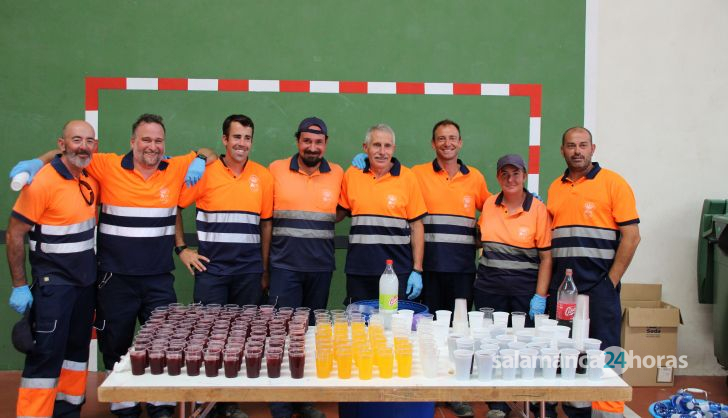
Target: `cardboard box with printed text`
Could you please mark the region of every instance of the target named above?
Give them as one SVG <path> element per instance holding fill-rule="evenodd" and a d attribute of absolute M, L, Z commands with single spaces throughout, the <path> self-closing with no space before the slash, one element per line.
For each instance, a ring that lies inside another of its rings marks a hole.
<path fill-rule="evenodd" d="M 631 367 L 626 370 L 622 378 L 632 386 L 673 386 L 675 369 L 680 365 L 677 350 L 677 340 L 678 326 L 683 323 L 679 308 L 661 301 L 661 284 L 651 284 L 623 283 L 621 291 L 622 315 L 621 339 L 623 349 L 634 356 Z"/>

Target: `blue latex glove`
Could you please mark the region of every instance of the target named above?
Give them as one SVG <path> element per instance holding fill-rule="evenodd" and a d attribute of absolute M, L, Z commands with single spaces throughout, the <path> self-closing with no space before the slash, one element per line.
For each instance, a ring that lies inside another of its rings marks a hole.
<path fill-rule="evenodd" d="M 543 314 L 545 311 L 547 298 L 536 294 L 535 293 L 530 302 L 530 308 L 529 315 L 532 320 L 535 318 L 535 315 Z"/>
<path fill-rule="evenodd" d="M 43 162 L 39 159 L 33 159 L 31 160 L 27 160 L 21 161 L 14 166 L 11 170 L 9 174 L 10 179 L 23 172 L 29 173 L 29 178 L 27 182 L 29 184 L 31 183 L 35 175 L 43 166 Z"/>
<path fill-rule="evenodd" d="M 192 187 L 197 183 L 204 173 L 206 165 L 206 161 L 198 157 L 196 157 L 190 164 L 187 171 L 185 178 L 185 182 L 188 187 Z"/>
<path fill-rule="evenodd" d="M 423 288 L 422 275 L 416 271 L 412 271 L 409 276 L 407 284 L 406 293 L 408 299 L 411 300 L 417 298 L 420 294 Z"/>
<path fill-rule="evenodd" d="M 363 153 L 357 153 L 353 158 L 351 164 L 355 167 L 359 169 L 364 169 L 364 168 L 366 164 L 365 159 L 367 158 L 367 154 Z"/>
<path fill-rule="evenodd" d="M 543 202 L 543 199 L 536 193 L 532 193 L 533 197 L 542 202 Z"/>
<path fill-rule="evenodd" d="M 22 314 L 32 305 L 33 299 L 31 292 L 28 285 L 24 285 L 22 286 L 13 288 L 9 301 L 9 304 L 11 308 L 20 314 Z"/>

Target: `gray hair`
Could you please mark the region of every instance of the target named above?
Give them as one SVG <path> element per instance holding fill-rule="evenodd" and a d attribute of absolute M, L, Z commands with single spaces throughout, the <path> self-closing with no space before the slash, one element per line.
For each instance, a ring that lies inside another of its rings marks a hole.
<path fill-rule="evenodd" d="M 372 136 L 372 132 L 377 131 L 384 132 L 390 134 L 392 138 L 393 145 L 396 145 L 395 134 L 392 128 L 388 125 L 383 123 L 379 123 L 369 128 L 366 133 L 364 143 L 368 146 L 371 142 Z"/>

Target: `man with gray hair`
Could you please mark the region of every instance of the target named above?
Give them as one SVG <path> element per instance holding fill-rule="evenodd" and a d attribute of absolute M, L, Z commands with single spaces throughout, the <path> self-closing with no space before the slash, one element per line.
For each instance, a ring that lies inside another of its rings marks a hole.
<path fill-rule="evenodd" d="M 386 124 L 378 124 L 368 129 L 363 147 L 367 155 L 364 168 L 349 167 L 344 175 L 337 213 L 337 219 L 342 219 L 346 216 L 352 217 L 345 271 L 347 275 L 347 295 L 345 303 L 377 298 L 379 278 L 387 260 L 393 260 L 393 266 L 399 280 L 398 298 L 416 299 L 422 291 L 422 265 L 424 250 L 424 230 L 422 219 L 427 214 L 424 200 L 415 175 L 392 156 L 396 150 L 394 130 Z"/>

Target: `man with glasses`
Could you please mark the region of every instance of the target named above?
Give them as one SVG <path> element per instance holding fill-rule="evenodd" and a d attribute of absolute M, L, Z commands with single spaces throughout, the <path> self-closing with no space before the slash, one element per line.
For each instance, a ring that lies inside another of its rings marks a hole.
<path fill-rule="evenodd" d="M 86 122 L 73 120 L 64 126 L 61 138 L 57 140 L 61 154 L 39 171 L 34 182 L 22 190 L 13 208 L 7 229 L 7 254 L 13 287 L 9 302 L 11 307 L 19 313 L 29 315 L 34 324 L 33 329 L 34 348 L 26 356 L 17 401 L 17 416 L 78 416 L 85 397 L 87 365 L 95 299 L 96 262 L 94 250 L 94 229 L 96 222 L 96 207 L 94 199 L 98 196 L 98 184 L 85 170 L 91 161 L 97 146 L 94 129 Z M 28 236 L 32 282 L 32 289 L 28 287 L 25 268 L 24 238 Z"/>
<path fill-rule="evenodd" d="M 142 324 L 147 320 L 154 308 L 176 302 L 176 295 L 173 286 L 174 277 L 171 272 L 174 268 L 172 253 L 174 247 L 175 223 L 178 200 L 184 182 L 199 178 L 206 165 L 217 159 L 214 151 L 205 148 L 180 156 L 164 160 L 166 130 L 161 116 L 143 113 L 132 126 L 131 151 L 124 155 L 109 153 L 97 153 L 86 169 L 90 176 L 98 181 L 101 192 L 101 211 L 98 230 L 98 260 L 97 325 L 100 346 L 106 370 L 111 370 L 131 345 L 137 320 Z M 147 412 L 151 418 L 173 417 L 175 403 L 154 402 L 147 405 Z M 111 412 L 119 416 L 137 417 L 142 413 L 138 403 L 125 402 L 111 404 Z M 56 151 L 52 151 L 31 162 L 22 162 L 11 171 L 11 177 L 21 171 L 30 171 L 32 181 L 35 165 L 47 163 Z"/>

